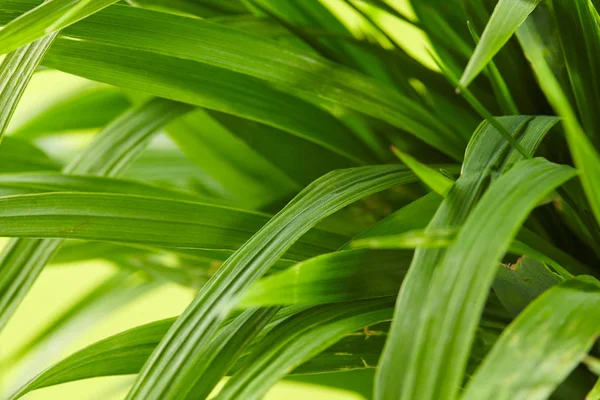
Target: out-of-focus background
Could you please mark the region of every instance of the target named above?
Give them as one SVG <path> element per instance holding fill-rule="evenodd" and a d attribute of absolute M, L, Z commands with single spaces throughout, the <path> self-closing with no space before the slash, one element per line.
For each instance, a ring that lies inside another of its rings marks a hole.
<path fill-rule="evenodd" d="M 166 284 L 135 297 L 126 303 L 98 309 L 89 312 L 25 357 L 19 357 L 19 350 L 67 309 L 103 280 L 115 273 L 116 268 L 108 262 L 98 260 L 84 263 L 52 265 L 45 269 L 7 327 L 0 335 L 0 394 L 10 393 L 13 389 L 48 366 L 77 350 L 97 341 L 130 328 L 160 319 L 179 315 L 193 298 L 194 293 L 188 289 L 174 284 Z M 327 374 L 312 378 L 332 385 L 327 387 L 304 382 L 302 377 L 281 382 L 272 389 L 265 399 L 357 400 L 368 398 L 373 378 L 373 370 Z M 78 90 L 103 86 L 98 83 L 51 70 L 43 70 L 35 74 L 13 118 L 9 132 L 14 131 L 52 104 Z M 124 398 L 134 376 L 100 378 L 64 384 L 35 391 L 25 396 L 25 400 L 108 400 Z M 422 60 L 424 64 L 434 68 L 428 56 L 425 41 L 420 32 L 404 22 L 390 17 L 374 14 L 381 22 L 387 33 L 409 52 Z M 52 156 L 58 159 L 68 158 L 79 148 L 83 147 L 96 131 L 47 138 L 37 143 Z M 413 15 L 405 0 L 389 1 L 406 15 Z M 340 13 L 348 13 L 336 0 L 321 0 Z M 361 21 L 347 18 L 357 35 L 361 35 Z M 356 388 L 356 392 L 334 388 L 337 382 L 346 387 Z M 0 239 L 0 247 L 4 246 L 8 239 Z M 158 145 L 164 145 L 164 136 L 157 141 Z"/>

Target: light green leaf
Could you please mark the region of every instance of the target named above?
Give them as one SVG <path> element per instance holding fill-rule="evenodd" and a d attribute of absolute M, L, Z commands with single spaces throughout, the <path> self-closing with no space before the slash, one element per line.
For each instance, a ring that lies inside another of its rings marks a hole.
<path fill-rule="evenodd" d="M 555 287 L 543 294 L 521 313 L 517 319 L 505 330 L 469 383 L 461 399 L 466 400 L 477 400 L 486 398 L 509 399 L 521 398 L 534 399 L 546 399 L 553 391 L 583 359 L 600 333 L 600 284 L 592 277 L 579 277 Z"/>
<path fill-rule="evenodd" d="M 129 194 L 141 196 L 212 203 L 218 203 L 218 200 L 207 197 L 194 193 L 174 189 L 164 188 L 160 186 L 133 180 L 110 178 L 82 175 L 68 175 L 56 173 L 9 173 L 0 175 L 0 197 L 9 195 L 42 193 L 49 192 L 84 192 Z"/>
<path fill-rule="evenodd" d="M 519 228 L 529 213 L 543 197 L 575 175 L 575 171 L 571 168 L 554 164 L 542 159 L 534 159 L 517 163 L 511 170 L 494 182 L 462 226 L 453 244 L 439 262 L 433 274 L 420 308 L 424 315 L 419 324 L 412 326 L 411 332 L 416 338 L 414 357 L 405 367 L 412 369 L 410 379 L 402 379 L 406 386 L 402 387 L 400 398 L 414 398 L 416 388 L 421 399 L 454 399 L 461 382 L 479 317 L 494 277 L 497 265 Z M 398 342 L 390 342 L 390 348 L 395 359 L 400 355 Z"/>
<path fill-rule="evenodd" d="M 237 298 L 256 280 L 261 277 L 286 250 L 314 225 L 327 216 L 363 197 L 413 180 L 414 175 L 397 166 L 377 166 L 335 171 L 314 182 L 305 189 L 266 225 L 228 259 L 177 321 L 149 359 L 129 394 L 128 399 L 159 399 L 177 392 L 179 386 L 194 377 L 193 360 L 199 358 L 206 350 L 211 335 L 233 307 Z"/>
<path fill-rule="evenodd" d="M 363 328 L 389 319 L 392 314 L 392 302 L 388 299 L 384 299 L 338 305 L 330 305 L 308 310 L 274 328 L 254 349 L 242 369 L 234 374 L 215 398 L 219 400 L 244 398 L 249 399 L 261 398 L 277 381 L 307 360 L 315 356 L 341 339 L 346 335 Z"/>
<path fill-rule="evenodd" d="M 46 2 L 33 8 L 4 26 L 0 31 L 0 54 L 6 54 L 20 47 L 59 30 L 76 22 L 118 1 L 119 0 L 47 0 Z"/>
<path fill-rule="evenodd" d="M 112 123 L 96 136 L 92 143 L 71 162 L 62 172 L 69 173 L 87 173 L 97 175 L 114 176 L 120 174 L 146 147 L 152 135 L 158 131 L 166 124 L 190 110 L 191 106 L 162 99 L 153 99 L 146 104 L 131 110 Z M 0 329 L 3 328 L 43 268 L 58 250 L 62 241 L 55 239 L 46 240 L 36 239 L 14 239 L 9 242 L 0 255 Z M 32 215 L 24 209 L 20 209 L 29 217 L 17 224 L 22 228 L 28 226 Z M 7 201 L 18 200 L 19 196 L 9 197 L 1 199 Z M 42 234 L 32 237 L 48 237 Z"/>
<path fill-rule="evenodd" d="M 376 251 L 359 249 L 322 255 L 297 264 L 279 273 L 268 276 L 256 282 L 245 293 L 238 304 L 239 307 L 249 307 L 291 304 L 320 304 L 396 295 L 412 258 L 412 251 Z"/>
<path fill-rule="evenodd" d="M 132 105 L 124 96 L 121 90 L 113 87 L 100 86 L 78 91 L 65 99 L 51 105 L 38 114 L 20 124 L 11 133 L 22 139 L 31 139 L 62 132 L 76 132 L 103 127 L 123 113 Z M 63 118 L 66 114 L 70 118 Z"/>
<path fill-rule="evenodd" d="M 422 320 L 423 304 L 426 304 L 429 291 L 437 265 L 445 253 L 445 249 L 417 249 L 410 268 L 400 292 L 396 307 L 396 316 L 393 321 L 390 339 L 387 343 L 379 365 L 376 383 L 376 399 L 399 398 L 411 399 L 413 390 L 422 390 L 423 386 L 416 384 L 419 379 L 436 378 L 429 373 L 423 376 L 418 372 L 417 366 L 420 359 L 417 354 L 419 336 L 415 334 L 415 327 L 420 325 Z M 500 173 L 510 166 L 522 156 L 509 147 L 504 137 L 486 121 L 480 127 L 473 136 L 468 146 L 461 175 L 429 224 L 427 230 L 457 228 L 462 225 L 480 197 L 493 173 Z M 520 138 L 522 145 L 532 153 L 548 130 L 539 128 L 537 124 L 528 129 L 529 118 L 525 117 L 506 117 L 498 119 L 512 135 Z"/>
<path fill-rule="evenodd" d="M 397 157 L 419 177 L 419 179 L 435 192 L 442 196 L 446 196 L 454 183 L 454 181 L 444 175 L 443 174 L 424 164 L 407 154 L 394 147 L 392 150 Z"/>
<path fill-rule="evenodd" d="M 378 237 L 372 237 L 365 239 L 356 240 L 351 243 L 351 247 L 362 247 L 372 249 L 394 249 L 437 248 L 448 247 L 453 241 L 458 229 L 450 228 L 441 228 L 434 230 L 413 230 L 394 235 L 390 235 Z"/>
<path fill-rule="evenodd" d="M 500 0 L 496 6 L 490 20 L 487 25 L 477 46 L 460 80 L 460 84 L 465 87 L 469 85 L 477 75 L 481 72 L 497 53 L 506 43 L 531 12 L 532 13 L 541 0 Z"/>
<path fill-rule="evenodd" d="M 266 82 L 281 89 L 319 104 L 333 104 L 349 108 L 387 122 L 411 133 L 431 145 L 459 160 L 465 143 L 461 136 L 440 122 L 421 104 L 370 78 L 306 52 L 233 29 L 191 18 L 114 5 L 66 29 L 44 61 L 45 65 L 90 78 L 221 111 L 267 123 L 286 130 L 282 118 L 295 119 L 294 124 L 299 126 L 298 115 L 313 115 L 297 111 L 278 115 L 291 99 L 261 83 Z M 0 22 L 9 14 L 21 9 L 32 0 L 12 0 L 8 10 L 0 10 Z M 258 93 L 271 107 L 277 97 L 290 99 L 276 102 L 279 111 L 268 113 L 256 103 Z M 231 104 L 236 97 L 240 101 L 244 98 L 245 107 L 253 109 L 251 113 Z M 317 120 L 303 118 L 302 125 L 312 124 L 319 129 Z M 142 74 L 141 59 L 146 59 Z M 260 80 L 248 79 L 248 75 Z"/>
<path fill-rule="evenodd" d="M 0 104 L 2 104 L 0 111 L 0 142 L 10 122 L 12 116 L 26 87 L 44 55 L 53 42 L 57 35 L 51 34 L 33 43 L 24 46 L 7 55 L 2 61 L 0 65 Z M 0 33 L 0 44 L 2 41 L 2 30 Z"/>
<path fill-rule="evenodd" d="M 222 249 L 235 250 L 245 242 L 259 229 L 269 221 L 270 215 L 209 204 L 119 194 L 79 193 L 69 192 L 11 196 L 0 198 L 0 236 L 11 237 L 39 237 L 112 241 L 162 247 L 175 247 L 183 249 Z M 315 228 L 293 248 L 288 255 L 298 260 L 334 250 L 345 242 L 345 237 Z"/>

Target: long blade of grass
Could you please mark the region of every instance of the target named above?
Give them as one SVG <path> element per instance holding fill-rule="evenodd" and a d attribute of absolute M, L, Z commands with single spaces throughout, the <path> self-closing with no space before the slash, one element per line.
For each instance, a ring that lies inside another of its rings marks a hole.
<path fill-rule="evenodd" d="M 128 399 L 159 399 L 177 392 L 179 386 L 186 386 L 186 381 L 193 379 L 193 360 L 201 356 L 210 342 L 210 338 L 224 318 L 233 307 L 238 296 L 271 267 L 286 250 L 314 225 L 327 216 L 363 197 L 405 182 L 406 171 L 395 165 L 352 169 L 332 172 L 307 187 L 278 214 L 227 260 L 173 326 L 146 364 L 129 394 Z"/>
<path fill-rule="evenodd" d="M 184 249 L 224 249 L 235 250 L 245 242 L 258 230 L 269 221 L 270 215 L 209 204 L 118 194 L 84 193 L 65 193 L 19 195 L 0 198 L 0 235 L 7 237 L 38 237 L 113 241 L 153 246 L 176 247 Z M 291 250 L 289 255 L 301 259 L 334 250 L 345 242 L 346 237 L 315 228 Z M 408 181 L 412 180 L 412 174 L 404 174 L 409 176 Z"/>
<path fill-rule="evenodd" d="M 51 34 L 84 18 L 118 1 L 119 0 L 49 0 L 29 10 L 25 13 L 7 24 L 0 31 L 0 54 L 5 54 L 34 41 L 46 35 Z"/>
<path fill-rule="evenodd" d="M 324 306 L 308 310 L 281 324 L 268 334 L 253 351 L 244 365 L 226 384 L 215 398 L 219 400 L 234 399 L 250 399 L 263 397 L 266 393 L 277 381 L 307 360 L 315 356 L 352 332 L 390 319 L 392 314 L 392 303 L 389 298 L 348 304 Z"/>
<path fill-rule="evenodd" d="M 576 166 L 580 172 L 580 178 L 591 207 L 597 222 L 600 223 L 600 186 L 596 183 L 600 182 L 600 155 L 589 140 L 580 124 L 576 114 L 561 86 L 545 58 L 543 42 L 539 38 L 535 25 L 525 22 L 518 31 L 518 37 L 531 63 L 540 85 L 554 109 L 561 116 L 570 150 Z"/>
<path fill-rule="evenodd" d="M 496 54 L 515 32 L 517 29 L 540 2 L 542 0 L 500 0 L 497 5 L 488 24 L 485 29 L 479 42 L 460 80 L 460 84 L 465 87 L 469 85 L 473 80 L 486 66 Z"/>
<path fill-rule="evenodd" d="M 455 399 L 458 391 L 479 317 L 494 277 L 497 265 L 527 215 L 547 194 L 575 175 L 575 170 L 569 167 L 553 164 L 543 159 L 521 161 L 493 184 L 466 220 L 459 232 L 455 241 L 438 264 L 426 289 L 425 299 L 419 308 L 425 315 L 410 331 L 415 335 L 417 348 L 406 367 L 411 368 L 411 378 L 399 380 L 412 385 L 402 387 L 399 398 L 415 398 L 414 390 L 418 388 L 418 397 L 424 399 Z M 404 344 L 392 341 L 394 351 Z M 396 379 L 401 370 L 395 369 Z M 394 360 L 401 353 L 395 351 Z M 391 365 L 392 370 L 399 366 Z"/>
<path fill-rule="evenodd" d="M 377 251 L 360 249 L 326 254 L 297 264 L 279 273 L 268 276 L 258 281 L 247 290 L 238 304 L 239 307 L 252 307 L 272 305 L 307 304 L 322 304 L 396 295 L 412 258 L 412 251 Z"/>
<path fill-rule="evenodd" d="M 136 374 L 175 321 L 176 318 L 169 318 L 136 327 L 106 338 L 72 354 L 38 375 L 12 395 L 11 399 L 15 399 L 33 390 L 68 382 L 96 377 L 117 375 Z M 349 335 L 316 357 L 295 369 L 292 373 L 318 373 L 349 369 L 362 369 L 366 368 L 361 358 L 371 361 L 375 364 L 383 345 L 386 332 L 376 331 L 367 336 L 364 332 Z M 304 311 L 304 308 L 288 308 L 280 311 L 253 342 L 258 343 L 264 335 L 273 328 Z M 241 325 L 228 322 L 220 328 L 217 335 L 225 338 L 231 335 Z M 239 371 L 245 364 L 248 354 L 238 358 L 233 357 L 235 362 L 230 372 Z M 340 305 L 333 308 L 339 311 Z M 347 355 L 340 355 L 341 350 Z"/>
<path fill-rule="evenodd" d="M 15 110 L 24 91 L 32 76 L 46 52 L 58 34 L 51 34 L 33 43 L 24 46 L 12 52 L 6 56 L 0 65 L 0 103 L 2 106 L 0 109 L 0 144 Z"/>
<path fill-rule="evenodd" d="M 469 383 L 461 399 L 472 400 L 487 398 L 508 399 L 522 398 L 535 399 L 546 399 L 553 391 L 584 358 L 600 333 L 600 285 L 596 279 L 589 277 L 579 277 L 552 288 L 537 299 L 505 330 Z"/>
<path fill-rule="evenodd" d="M 594 88 L 600 84 L 600 76 L 596 67 L 600 61 L 600 17 L 591 0 L 582 0 L 568 1 L 560 0 L 553 2 L 554 14 L 570 79 L 583 127 L 589 138 L 595 144 L 597 149 L 600 148 L 600 138 L 596 135 L 600 128 L 600 119 L 596 111 L 600 105 L 600 94 Z M 582 57 L 583 53 L 589 56 Z"/>
<path fill-rule="evenodd" d="M 211 203 L 218 203 L 218 200 L 190 192 L 158 186 L 153 184 L 133 180 L 81 175 L 68 175 L 56 173 L 8 173 L 0 175 L 0 197 L 9 195 L 42 193 L 51 192 L 83 192 L 128 194 L 140 196 Z"/>
<path fill-rule="evenodd" d="M 427 292 L 422 289 L 429 287 L 437 264 L 445 254 L 445 249 L 417 249 L 397 302 L 396 313 L 392 326 L 391 335 L 378 368 L 375 399 L 411 397 L 419 376 L 411 365 L 419 360 L 416 355 L 416 337 L 414 329 L 421 321 L 421 305 L 426 302 Z M 461 175 L 448 195 L 444 200 L 426 229 L 434 231 L 443 228 L 456 228 L 463 224 L 487 185 L 487 181 L 493 172 L 502 172 L 504 167 L 508 167 L 522 156 L 511 149 L 507 149 L 508 144 L 500 133 L 485 121 L 474 134 L 468 147 Z M 526 128 L 521 142 L 529 152 L 533 152 L 548 130 L 533 126 L 531 130 Z M 519 137 L 523 129 L 527 127 L 528 117 L 505 117 L 498 120 L 514 136 Z"/>
<path fill-rule="evenodd" d="M 251 76 L 278 86 L 284 90 L 320 103 L 324 100 L 382 119 L 417 136 L 422 140 L 459 159 L 465 143 L 461 137 L 436 119 L 421 104 L 374 80 L 305 52 L 298 51 L 240 31 L 195 19 L 115 5 L 66 29 L 46 58 L 44 64 L 94 79 L 114 83 L 182 101 L 189 101 L 199 105 L 231 112 L 231 105 L 225 109 L 223 102 L 227 100 L 216 88 L 202 94 L 204 101 L 200 104 L 199 91 L 189 81 L 203 69 L 202 91 L 207 91 L 209 87 L 251 87 L 254 81 L 246 78 L 242 84 L 233 72 Z M 3 17 L 21 9 L 32 0 L 13 0 Z M 175 67 L 180 73 L 186 69 L 186 85 L 171 75 Z M 143 75 L 132 72 L 140 66 L 140 58 L 148 58 Z M 159 78 L 164 81 L 168 75 L 169 86 L 148 83 Z M 267 91 L 265 86 L 252 92 Z M 207 80 L 207 76 L 220 77 Z M 107 61 L 111 70 L 107 72 Z M 228 81 L 226 86 L 220 79 Z"/>
<path fill-rule="evenodd" d="M 88 173 L 97 175 L 114 176 L 122 172 L 146 147 L 152 135 L 173 119 L 189 111 L 192 106 L 161 99 L 154 99 L 122 116 L 100 133 L 84 151 L 63 170 L 67 173 Z M 46 240 L 26 239 L 14 239 L 4 248 L 0 258 L 0 330 L 4 327 L 43 268 L 58 250 L 62 241 L 55 239 Z"/>

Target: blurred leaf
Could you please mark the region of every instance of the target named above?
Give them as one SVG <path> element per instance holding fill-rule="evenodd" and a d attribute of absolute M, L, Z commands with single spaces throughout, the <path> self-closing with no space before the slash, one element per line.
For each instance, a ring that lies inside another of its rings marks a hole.
<path fill-rule="evenodd" d="M 191 106 L 160 99 L 154 99 L 139 107 L 131 110 L 105 128 L 82 153 L 65 168 L 63 172 L 76 174 L 86 173 L 98 175 L 113 176 L 120 174 L 146 147 L 152 135 L 173 119 L 189 111 Z M 0 254 L 0 330 L 3 328 L 44 267 L 60 247 L 61 241 L 54 239 L 47 240 L 39 239 L 12 239 Z M 29 217 L 16 224 L 25 227 L 31 219 L 30 211 L 21 209 Z M 0 199 L 5 201 L 18 200 L 20 196 L 10 197 Z M 46 235 L 37 235 L 36 237 L 43 237 Z M 64 206 L 63 202 L 59 207 Z"/>
<path fill-rule="evenodd" d="M 102 87 L 79 91 L 65 99 L 51 106 L 21 125 L 12 133 L 23 139 L 31 139 L 50 134 L 68 131 L 78 131 L 98 128 L 107 124 L 130 107 L 130 103 L 123 95 L 119 89 L 108 87 Z M 63 118 L 66 114 L 70 118 Z"/>
<path fill-rule="evenodd" d="M 195 19 L 116 5 L 64 30 L 64 37 L 59 38 L 44 61 L 46 65 L 93 79 L 131 88 L 217 110 L 267 123 L 274 118 L 281 122 L 270 124 L 284 129 L 282 108 L 293 101 L 263 85 L 264 80 L 286 91 L 319 103 L 325 101 L 340 105 L 388 122 L 415 135 L 427 143 L 459 160 L 464 144 L 463 139 L 445 125 L 436 120 L 420 103 L 407 98 L 375 80 L 307 53 L 279 45 L 275 42 L 222 26 Z M 15 10 L 20 9 L 32 0 L 14 0 L 13 9 L 0 10 L 0 21 Z M 267 105 L 276 102 L 279 108 L 277 112 L 266 112 L 256 104 L 259 93 Z M 294 117 L 298 126 L 298 115 L 313 115 L 295 110 L 295 114 L 287 115 L 288 120 Z M 254 110 L 245 113 L 238 103 L 245 104 Z M 261 80 L 243 79 L 238 74 L 250 75 Z M 139 73 L 141 59 L 145 59 L 143 73 Z M 254 98 L 244 100 L 251 92 Z M 180 71 L 175 77 L 173 70 Z"/>
<path fill-rule="evenodd" d="M 0 163 L 0 173 L 8 173 L 34 171 L 59 171 L 62 167 L 57 161 L 53 160 L 45 153 L 37 147 L 27 142 L 13 137 L 9 136 L 3 138 L 0 147 L 0 157 L 4 162 Z"/>
<path fill-rule="evenodd" d="M 42 4 L 29 3 L 36 6 L 4 26 L 0 33 L 0 54 L 6 54 L 20 47 L 59 30 L 76 22 L 118 1 L 118 0 L 48 0 Z"/>
<path fill-rule="evenodd" d="M 0 142 L 10 122 L 12 116 L 26 87 L 44 55 L 53 42 L 57 34 L 51 34 L 33 43 L 24 46 L 12 52 L 5 57 L 0 65 L 0 103 L 2 106 L 0 113 Z M 0 42 L 2 42 L 1 36 L 5 29 L 0 30 Z"/>

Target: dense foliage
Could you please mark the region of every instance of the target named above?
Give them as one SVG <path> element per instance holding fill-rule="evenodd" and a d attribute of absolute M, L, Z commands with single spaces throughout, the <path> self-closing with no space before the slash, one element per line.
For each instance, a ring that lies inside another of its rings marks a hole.
<path fill-rule="evenodd" d="M 110 312 L 169 281 L 196 291 L 196 297 L 179 317 L 135 327 L 77 351 L 21 384 L 0 388 L 2 398 L 15 399 L 51 385 L 102 376 L 137 375 L 126 399 L 260 399 L 280 380 L 302 375 L 304 381 L 345 388 L 378 400 L 599 399 L 600 349 L 595 343 L 600 331 L 600 25 L 596 0 L 129 0 L 0 0 L 0 106 L 0 236 L 9 238 L 0 256 L 0 329 L 7 326 L 44 268 L 102 258 L 116 265 L 116 272 L 82 297 L 2 362 L 16 363 L 37 348 L 52 347 L 52 339 L 68 329 L 69 322 L 99 308 Z M 44 105 L 17 124 L 10 120 L 32 76 L 57 70 L 101 83 Z M 361 382 L 348 370 L 363 371 Z"/>

